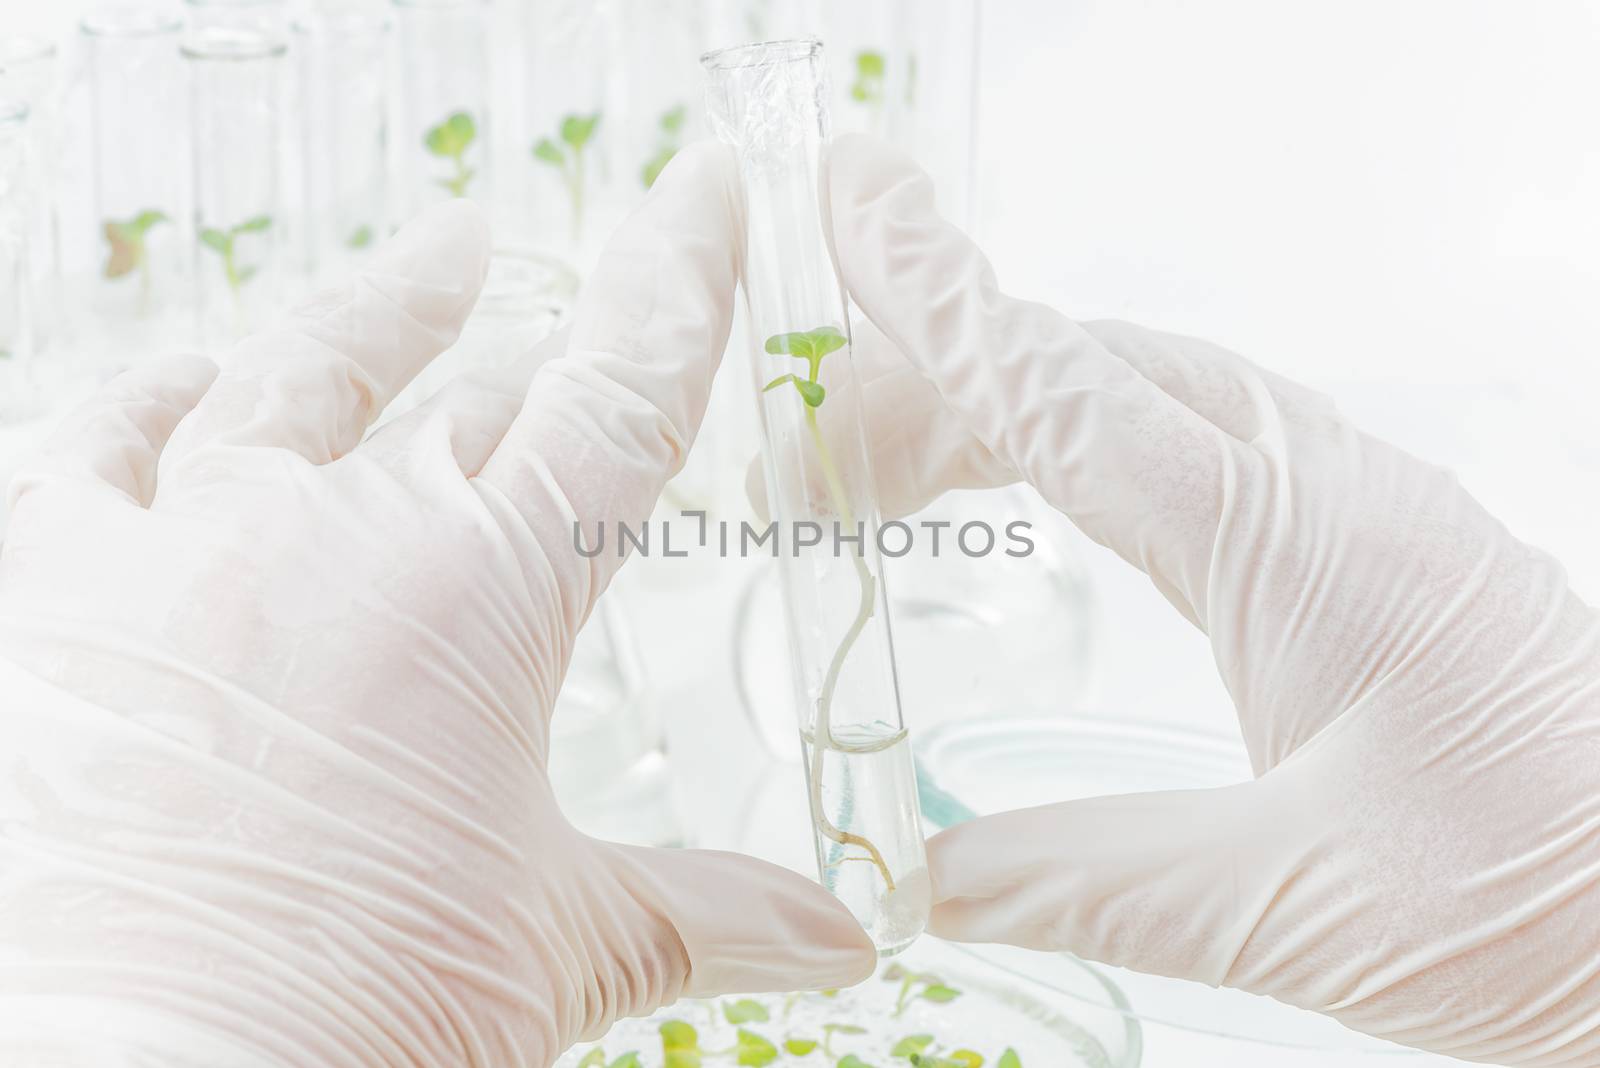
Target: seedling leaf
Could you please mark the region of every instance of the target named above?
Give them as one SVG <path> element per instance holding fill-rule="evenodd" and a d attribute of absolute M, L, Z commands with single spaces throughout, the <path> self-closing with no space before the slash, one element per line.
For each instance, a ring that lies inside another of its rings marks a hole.
<path fill-rule="evenodd" d="M 874 1068 L 874 1067 L 853 1054 L 848 1054 L 837 1062 L 836 1068 Z"/>
<path fill-rule="evenodd" d="M 600 119 L 600 114 L 597 112 L 590 115 L 569 115 L 562 120 L 560 131 L 560 139 L 577 150 L 581 150 L 591 138 Z"/>
<path fill-rule="evenodd" d="M 1019 1056 L 1013 1048 L 1007 1048 L 1002 1055 L 997 1063 L 997 1068 L 1023 1068 L 1022 1063 Z"/>
<path fill-rule="evenodd" d="M 863 78 L 880 78 L 884 75 L 885 65 L 883 54 L 871 50 L 858 53 L 856 58 L 857 74 Z"/>
<path fill-rule="evenodd" d="M 976 1052 L 968 1049 L 959 1049 L 949 1054 L 947 1059 L 960 1068 L 983 1068 L 984 1058 Z"/>
<path fill-rule="evenodd" d="M 919 996 L 925 999 L 937 1003 L 948 1003 L 961 995 L 961 991 L 939 983 L 934 983 L 923 990 Z"/>
<path fill-rule="evenodd" d="M 608 1068 L 643 1068 L 643 1063 L 636 1051 L 628 1051 L 611 1062 Z"/>
<path fill-rule="evenodd" d="M 665 1051 L 684 1050 L 698 1051 L 699 1045 L 698 1033 L 692 1026 L 682 1020 L 670 1019 L 661 1024 L 659 1030 Z"/>
<path fill-rule="evenodd" d="M 817 1048 L 818 1044 L 816 1040 L 800 1038 L 792 1038 L 785 1040 L 783 1045 L 786 1052 L 793 1056 L 799 1057 L 806 1056 Z"/>
<path fill-rule="evenodd" d="M 606 1063 L 603 1048 L 598 1046 L 591 1049 L 577 1064 L 576 1068 L 599 1068 Z"/>
<path fill-rule="evenodd" d="M 767 1022 L 770 1018 L 769 1012 L 761 1003 L 751 999 L 743 999 L 730 1003 L 724 1002 L 722 1006 L 724 1016 L 730 1024 L 737 1025 L 750 1022 Z"/>
<path fill-rule="evenodd" d="M 918 1034 L 907 1036 L 899 1041 L 891 1050 L 891 1056 L 908 1058 L 912 1055 L 924 1052 L 934 1041 L 934 1036 L 930 1034 Z"/>
<path fill-rule="evenodd" d="M 262 232 L 270 228 L 272 224 L 272 218 L 267 215 L 257 215 L 232 228 L 233 234 Z"/>
<path fill-rule="evenodd" d="M 856 1025 L 846 1024 L 829 1023 L 823 1026 L 823 1031 L 835 1034 L 854 1035 L 863 1035 L 868 1033 L 867 1029 Z"/>
<path fill-rule="evenodd" d="M 763 1068 L 778 1059 L 779 1053 L 775 1045 L 762 1036 L 742 1028 L 737 1031 L 736 1064 L 750 1068 Z"/>
<path fill-rule="evenodd" d="M 231 238 L 220 230 L 213 228 L 203 228 L 199 235 L 199 239 L 202 244 L 220 253 L 226 254 L 231 246 Z"/>
<path fill-rule="evenodd" d="M 544 138 L 535 144 L 532 151 L 535 158 L 553 165 L 560 166 L 564 163 L 565 157 L 561 149 L 550 138 Z"/>
<path fill-rule="evenodd" d="M 467 112 L 454 112 L 440 123 L 427 131 L 424 138 L 425 147 L 436 156 L 459 159 L 476 137 L 476 127 L 474 118 Z"/>
<path fill-rule="evenodd" d="M 373 232 L 371 226 L 363 225 L 352 232 L 346 240 L 347 247 L 354 249 L 361 249 L 371 245 L 373 238 Z"/>
<path fill-rule="evenodd" d="M 819 408 L 825 399 L 825 388 L 818 383 L 799 379 L 795 379 L 795 384 L 805 403 L 812 408 Z"/>
<path fill-rule="evenodd" d="M 662 114 L 660 120 L 661 129 L 667 133 L 676 135 L 681 132 L 686 116 L 686 109 L 684 105 L 679 105 Z"/>

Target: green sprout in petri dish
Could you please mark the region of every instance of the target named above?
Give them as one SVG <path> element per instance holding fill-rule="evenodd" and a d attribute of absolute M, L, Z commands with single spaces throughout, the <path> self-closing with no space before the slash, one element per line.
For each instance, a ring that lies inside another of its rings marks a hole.
<path fill-rule="evenodd" d="M 224 274 L 230 289 L 236 294 L 257 273 L 257 268 L 250 266 L 240 266 L 236 254 L 236 242 L 241 235 L 266 232 L 272 225 L 272 218 L 267 215 L 258 215 L 225 230 L 207 227 L 201 230 L 199 236 L 201 244 L 220 255 Z"/>
<path fill-rule="evenodd" d="M 557 169 L 567 188 L 571 208 L 574 239 L 581 231 L 585 186 L 585 151 L 593 137 L 601 119 L 599 111 L 588 115 L 570 114 L 563 118 L 558 129 L 558 139 L 542 138 L 533 146 L 532 153 L 535 159 Z"/>
<path fill-rule="evenodd" d="M 108 279 L 120 278 L 137 271 L 139 275 L 142 298 L 147 304 L 150 294 L 151 280 L 146 247 L 146 235 L 154 227 L 168 221 L 168 215 L 156 209 L 146 209 L 124 221 L 106 220 L 102 228 L 110 246 L 110 253 L 103 270 L 103 276 Z"/>
<path fill-rule="evenodd" d="M 465 155 L 477 136 L 476 124 L 471 114 L 459 110 L 425 132 L 424 146 L 431 155 L 452 161 L 455 172 L 448 177 L 436 179 L 437 183 L 456 197 L 464 197 L 477 172 L 466 164 Z"/>
<path fill-rule="evenodd" d="M 660 140 L 656 151 L 642 167 L 641 178 L 646 189 L 652 187 L 657 178 L 680 148 L 683 128 L 686 117 L 686 107 L 681 104 L 661 114 L 658 121 Z"/>
<path fill-rule="evenodd" d="M 943 1047 L 932 1033 L 906 1034 L 894 1043 L 887 1062 L 870 1061 L 842 1047 L 870 1040 L 874 1032 L 863 1026 L 839 1020 L 822 1023 L 820 1038 L 792 1033 L 779 1039 L 762 1034 L 747 1024 L 769 1024 L 776 1014 L 767 1004 L 753 998 L 721 1002 L 721 1016 L 736 1028 L 732 1045 L 715 1049 L 703 1047 L 701 1033 L 683 1018 L 670 1018 L 659 1022 L 660 1060 L 632 1049 L 612 1058 L 601 1044 L 589 1047 L 574 1068 L 709 1068 L 718 1063 L 753 1068 L 797 1061 L 823 1068 L 981 1068 L 1024 1068 L 1016 1049 L 1008 1047 L 991 1063 L 973 1048 L 956 1045 L 952 1048 Z M 932 976 L 918 975 L 897 966 L 882 976 L 887 981 L 899 981 L 909 976 L 918 982 L 930 981 Z M 780 1009 L 786 1015 L 797 999 L 813 999 L 820 993 L 790 994 Z M 826 1000 L 838 993 L 823 991 L 819 996 Z M 716 1019 L 716 1003 L 705 1003 Z"/>
<path fill-rule="evenodd" d="M 830 718 L 832 699 L 845 659 L 874 613 L 876 583 L 860 552 L 851 555 L 859 580 L 860 596 L 857 613 L 832 656 L 817 699 L 811 751 L 810 798 L 813 818 L 820 833 L 837 844 L 857 846 L 867 852 L 867 858 L 844 858 L 870 861 L 877 867 L 890 894 L 897 887 L 878 846 L 869 839 L 835 826 L 825 813 L 821 797 L 823 753 L 832 745 Z M 762 388 L 764 393 L 792 384 L 803 404 L 806 423 L 825 481 L 831 503 L 845 529 L 854 530 L 856 525 L 840 474 L 818 424 L 816 412 L 825 401 L 827 392 L 818 379 L 823 358 L 847 345 L 847 337 L 837 328 L 827 324 L 808 331 L 777 334 L 765 340 L 765 351 L 775 355 L 788 355 L 807 361 L 806 377 L 791 373 L 776 377 Z"/>

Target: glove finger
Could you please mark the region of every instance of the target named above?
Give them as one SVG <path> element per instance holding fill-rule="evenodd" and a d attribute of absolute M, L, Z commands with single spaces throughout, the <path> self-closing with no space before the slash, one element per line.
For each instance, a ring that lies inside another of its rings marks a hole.
<path fill-rule="evenodd" d="M 161 463 L 169 468 L 201 449 L 220 445 L 276 447 L 291 450 L 313 463 L 323 464 L 351 451 L 383 408 L 427 363 L 454 342 L 481 289 L 489 260 L 489 236 L 481 210 L 466 200 L 454 200 L 428 210 L 401 229 L 349 285 L 318 295 L 286 318 L 278 328 L 243 339 L 229 354 L 217 383 L 175 435 Z"/>
<path fill-rule="evenodd" d="M 729 336 L 735 280 L 735 175 L 731 155 L 723 146 L 705 143 L 681 150 L 658 178 L 645 202 L 612 236 L 577 309 L 567 350 L 540 368 L 525 406 L 485 466 L 479 481 L 499 492 L 545 550 L 545 563 L 555 567 L 566 634 L 574 634 L 621 560 L 610 544 L 593 558 L 582 558 L 574 548 L 574 524 L 580 524 L 591 542 L 600 523 L 614 533 L 619 522 L 638 530 L 667 480 L 680 469 L 707 407 L 712 379 Z"/>
<path fill-rule="evenodd" d="M 432 468 L 435 460 L 449 456 L 454 471 L 469 479 L 478 475 L 523 406 L 537 369 L 565 351 L 569 331 L 562 330 L 543 339 L 525 354 L 502 367 L 472 371 L 460 375 L 409 412 L 378 429 L 356 451 L 402 478 L 415 473 L 418 466 Z"/>
<path fill-rule="evenodd" d="M 901 354 L 892 341 L 868 320 L 852 327 L 852 353 L 857 365 L 862 411 L 882 518 L 889 520 L 915 514 L 948 490 L 990 488 L 1011 484 L 1020 477 L 976 438 L 928 379 Z M 836 403 L 818 408 L 818 423 L 825 438 L 840 451 L 846 448 L 855 409 L 854 403 Z M 764 524 L 770 517 L 764 459 L 758 454 L 748 464 L 745 487 L 753 508 Z M 837 389 L 842 396 L 853 387 L 845 384 Z M 811 472 L 815 465 L 792 465 Z"/>
<path fill-rule="evenodd" d="M 930 180 L 906 158 L 864 137 L 848 136 L 837 139 L 829 155 L 829 210 L 842 274 L 857 304 L 930 380 L 953 411 L 998 459 L 1017 471 L 1090 536 L 1146 571 L 1169 600 L 1200 627 L 1206 618 L 1206 580 L 1222 512 L 1242 484 L 1252 481 L 1263 459 L 1163 392 L 1069 319 L 1043 306 L 1003 295 L 981 250 L 936 214 Z"/>
<path fill-rule="evenodd" d="M 851 986 L 871 976 L 877 963 L 876 950 L 868 936 L 843 905 L 814 882 L 790 870 L 739 854 L 701 850 L 649 849 L 615 845 L 616 875 L 662 926 L 639 950 L 644 953 L 659 945 L 681 945 L 688 968 L 673 996 L 708 997 L 724 994 L 823 989 Z M 647 975 L 653 971 L 642 960 L 628 974 Z"/>
<path fill-rule="evenodd" d="M 929 930 L 940 937 L 964 942 L 998 942 L 1040 950 L 1069 951 L 1087 959 L 1155 974 L 1259 990 L 1275 963 L 1305 950 L 1316 932 L 1308 928 L 1285 944 L 1259 944 L 1251 939 L 1284 890 L 1320 848 L 1314 821 L 1299 818 L 1300 805 L 1264 780 L 1219 789 L 1100 797 L 983 817 L 942 832 L 928 843 L 935 902 Z"/>
<path fill-rule="evenodd" d="M 97 395 L 68 416 L 40 450 L 17 471 L 9 488 L 9 503 L 12 508 L 30 491 L 53 483 L 74 484 L 108 491 L 140 507 L 148 507 L 155 494 L 158 459 L 176 426 L 197 405 L 218 375 L 215 363 L 200 356 L 181 356 L 136 368 L 113 378 Z"/>

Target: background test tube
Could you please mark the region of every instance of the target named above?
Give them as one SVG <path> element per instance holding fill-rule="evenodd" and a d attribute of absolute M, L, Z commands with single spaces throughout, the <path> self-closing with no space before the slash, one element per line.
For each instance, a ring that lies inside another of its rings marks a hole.
<path fill-rule="evenodd" d="M 180 22 L 156 9 L 117 9 L 84 18 L 81 27 L 89 78 L 94 203 L 92 224 L 99 255 L 94 267 L 94 306 L 119 332 L 154 336 L 165 328 L 166 313 L 176 305 L 187 270 L 189 222 L 184 211 L 187 184 L 183 167 L 187 128 L 179 52 Z M 135 342 L 157 340 L 147 336 L 126 339 Z"/>
<path fill-rule="evenodd" d="M 34 352 L 44 350 L 61 327 L 61 242 L 57 193 L 60 183 L 59 159 L 62 146 L 61 109 L 57 48 L 52 42 L 41 38 L 25 36 L 0 37 L 0 99 L 20 101 L 27 107 L 27 141 L 29 182 L 32 192 L 29 216 L 29 277 Z"/>
<path fill-rule="evenodd" d="M 29 167 L 28 107 L 20 101 L 0 100 L 0 425 L 23 420 L 35 414 L 36 395 L 33 379 L 34 341 L 30 254 L 34 192 Z"/>
<path fill-rule="evenodd" d="M 393 157 L 398 174 L 395 225 L 402 223 L 430 204 L 461 195 L 487 204 L 492 190 L 491 157 L 489 8 L 479 0 L 393 0 L 399 81 Z"/>
<path fill-rule="evenodd" d="M 293 37 L 294 58 L 298 72 L 302 214 L 299 244 L 306 268 L 313 276 L 342 271 L 381 242 L 388 232 L 387 80 L 389 21 L 384 14 L 358 11 L 310 15 L 295 22 Z"/>
<path fill-rule="evenodd" d="M 778 526 L 778 550 L 796 699 L 821 880 L 854 913 L 884 956 L 904 949 L 924 930 L 931 899 L 910 746 L 899 703 L 882 560 L 876 546 L 879 519 L 850 345 L 847 307 L 818 209 L 818 177 L 826 131 L 824 49 L 813 39 L 731 48 L 704 56 L 711 125 L 736 149 L 745 196 L 748 233 L 741 280 L 750 335 L 746 343 L 759 397 L 769 513 Z"/>
<path fill-rule="evenodd" d="M 181 50 L 189 68 L 193 130 L 195 299 L 201 342 L 208 349 L 223 347 L 260 325 L 278 309 L 281 236 L 284 229 L 280 195 L 278 146 L 283 58 L 286 48 L 282 40 L 249 30 L 213 28 L 197 32 L 186 39 Z"/>

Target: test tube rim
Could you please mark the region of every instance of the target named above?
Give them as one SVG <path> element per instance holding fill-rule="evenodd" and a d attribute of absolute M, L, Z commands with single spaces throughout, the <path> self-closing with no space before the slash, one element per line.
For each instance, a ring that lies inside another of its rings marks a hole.
<path fill-rule="evenodd" d="M 8 66 L 19 65 L 56 57 L 58 50 L 56 44 L 51 40 L 31 34 L 16 34 L 14 35 L 0 35 L 0 71 L 4 71 Z"/>
<path fill-rule="evenodd" d="M 108 38 L 135 38 L 177 33 L 183 28 L 181 19 L 166 12 L 144 7 L 118 7 L 100 10 L 84 16 L 79 23 L 80 32 L 88 36 Z"/>
<path fill-rule="evenodd" d="M 275 35 L 248 29 L 213 26 L 193 32 L 180 44 L 180 52 L 186 59 L 214 62 L 247 62 L 282 56 L 287 50 L 287 43 Z"/>
<path fill-rule="evenodd" d="M 823 50 L 823 42 L 815 36 L 809 36 L 750 43 L 720 48 L 703 53 L 700 58 L 701 65 L 709 72 L 716 72 L 770 65 L 782 62 L 793 62 L 816 58 Z M 784 54 L 769 58 L 753 58 L 755 53 L 779 49 L 785 50 Z"/>
<path fill-rule="evenodd" d="M 327 11 L 297 16 L 291 22 L 292 33 L 310 36 L 331 29 L 342 35 L 365 33 L 380 36 L 391 31 L 393 23 L 386 13 L 365 10 Z"/>
<path fill-rule="evenodd" d="M 489 0 L 391 0 L 392 6 L 399 9 L 422 10 L 436 10 L 463 9 L 477 7 L 484 8 L 488 6 Z"/>

